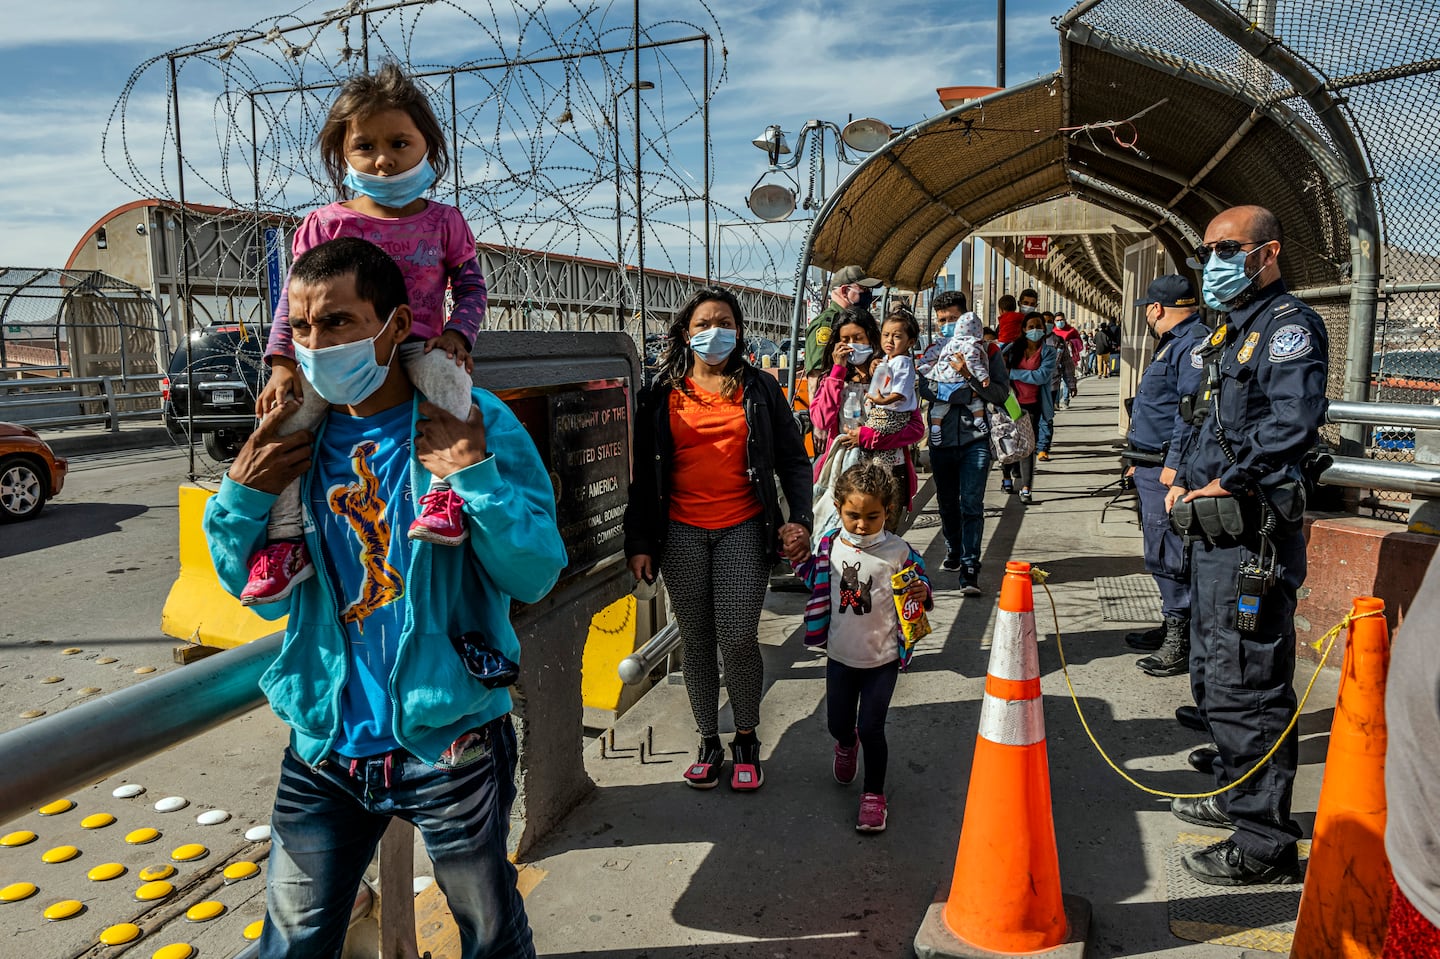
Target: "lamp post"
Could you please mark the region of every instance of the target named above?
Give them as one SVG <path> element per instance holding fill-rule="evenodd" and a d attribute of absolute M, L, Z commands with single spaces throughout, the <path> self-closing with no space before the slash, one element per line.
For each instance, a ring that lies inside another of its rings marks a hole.
<path fill-rule="evenodd" d="M 619 98 L 633 90 L 638 92 L 655 88 L 652 81 L 631 82 L 612 96 L 612 106 L 614 141 L 616 243 L 617 293 L 616 316 L 617 330 L 623 332 L 625 311 L 623 245 L 621 198 L 622 189 L 619 138 Z M 639 229 L 639 198 L 637 192 L 637 232 Z M 643 332 L 640 348 L 643 363 L 644 344 Z M 638 178 L 639 155 L 637 142 L 637 184 Z M 639 113 L 637 109 L 637 140 L 638 136 Z"/>

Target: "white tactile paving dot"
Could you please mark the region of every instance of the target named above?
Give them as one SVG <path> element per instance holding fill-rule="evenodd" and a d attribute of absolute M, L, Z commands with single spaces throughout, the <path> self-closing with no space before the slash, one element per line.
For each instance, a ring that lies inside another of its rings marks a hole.
<path fill-rule="evenodd" d="M 223 810 L 216 809 L 209 810 L 198 815 L 196 820 L 198 824 L 207 826 L 212 825 L 217 825 L 225 822 L 230 819 L 230 812 Z"/>
<path fill-rule="evenodd" d="M 139 784 L 125 784 L 115 788 L 112 792 L 113 798 L 133 798 L 142 794 L 146 791 L 144 786 Z"/>
<path fill-rule="evenodd" d="M 189 804 L 186 798 L 178 796 L 168 796 L 157 801 L 154 805 L 154 809 L 158 812 L 166 813 L 176 811 L 184 808 Z"/>
<path fill-rule="evenodd" d="M 271 835 L 271 828 L 268 823 L 249 828 L 244 834 L 245 839 L 252 842 L 260 842 L 269 840 Z"/>

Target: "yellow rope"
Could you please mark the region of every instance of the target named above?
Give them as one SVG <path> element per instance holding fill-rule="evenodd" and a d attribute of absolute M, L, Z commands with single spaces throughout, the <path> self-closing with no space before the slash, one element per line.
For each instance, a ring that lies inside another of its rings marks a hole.
<path fill-rule="evenodd" d="M 1194 793 L 1175 793 L 1156 789 L 1140 783 L 1115 763 L 1096 738 L 1085 717 L 1068 670 L 1058 618 L 1058 610 L 1053 596 L 1046 582 L 1050 574 L 1032 566 L 1031 573 L 1032 581 L 1044 589 L 1049 599 L 1054 620 L 1057 645 L 1067 686 L 1081 724 L 1092 744 L 1110 768 L 1133 786 L 1151 795 L 1166 798 L 1202 799 L 1220 795 L 1245 783 L 1269 762 L 1295 727 L 1317 680 L 1340 634 L 1348 629 L 1353 620 L 1383 614 L 1383 609 L 1359 614 L 1347 613 L 1343 620 L 1310 646 L 1318 652 L 1324 647 L 1321 657 L 1289 724 L 1268 752 L 1249 770 L 1225 787 L 1206 792 Z"/>

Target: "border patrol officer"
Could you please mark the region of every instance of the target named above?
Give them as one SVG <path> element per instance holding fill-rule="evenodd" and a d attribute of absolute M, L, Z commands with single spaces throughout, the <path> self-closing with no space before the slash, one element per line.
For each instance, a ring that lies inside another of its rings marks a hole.
<path fill-rule="evenodd" d="M 831 276 L 830 303 L 808 324 L 804 348 L 804 359 L 808 390 L 807 396 L 812 402 L 818 390 L 819 380 L 830 370 L 821 369 L 826 346 L 833 334 L 833 325 L 843 311 L 850 308 L 868 309 L 874 297 L 874 290 L 882 281 L 867 276 L 866 271 L 858 265 L 849 265 L 838 270 Z M 821 448 L 817 438 L 817 451 Z"/>
<path fill-rule="evenodd" d="M 1223 319 L 1203 350 L 1208 387 L 1193 405 L 1192 424 L 1176 482 L 1166 497 L 1176 529 L 1191 537 L 1192 645 L 1189 667 L 1193 694 L 1220 754 L 1214 769 L 1219 786 L 1225 787 L 1256 766 L 1285 730 L 1298 708 L 1293 686 L 1296 646 L 1294 619 L 1297 591 L 1306 574 L 1301 465 L 1317 440 L 1326 409 L 1328 339 L 1322 319 L 1287 291 L 1278 265 L 1282 239 L 1279 220 L 1263 207 L 1243 206 L 1223 211 L 1208 226 L 1194 266 L 1203 266 L 1203 298 Z M 1172 800 L 1172 813 L 1186 822 L 1235 830 L 1229 839 L 1185 856 L 1182 866 L 1199 881 L 1221 886 L 1299 882 L 1296 842 L 1301 833 L 1290 812 L 1299 741 L 1292 733 L 1255 777 L 1216 798 Z"/>
<path fill-rule="evenodd" d="M 1129 469 L 1141 501 L 1145 567 L 1153 576 L 1162 596 L 1162 627 L 1126 638 L 1131 646 L 1156 651 L 1136 662 L 1140 670 L 1159 678 L 1188 672 L 1191 610 L 1189 563 L 1185 541 L 1171 529 L 1165 501 L 1168 489 L 1174 482 L 1188 425 L 1179 415 L 1180 397 L 1198 393 L 1203 383 L 1203 360 L 1198 352 L 1210 335 L 1201 320 L 1198 295 L 1190 278 L 1172 273 L 1155 279 L 1136 305 L 1144 308 L 1144 320 L 1159 343 L 1143 374 L 1133 401 L 1126 457 L 1133 465 Z"/>

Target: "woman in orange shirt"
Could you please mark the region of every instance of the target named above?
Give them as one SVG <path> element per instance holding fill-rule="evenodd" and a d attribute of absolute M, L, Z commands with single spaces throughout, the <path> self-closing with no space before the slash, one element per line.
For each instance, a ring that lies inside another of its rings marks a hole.
<path fill-rule="evenodd" d="M 780 552 L 797 562 L 808 551 L 812 488 L 809 459 L 797 424 L 776 379 L 750 366 L 744 351 L 744 320 L 738 300 L 726 289 L 708 288 L 696 292 L 676 316 L 657 380 L 639 399 L 635 428 L 634 475 L 625 517 L 625 552 L 633 575 L 650 583 L 663 568 L 671 605 L 684 642 L 683 674 L 701 740 L 698 758 L 683 774 L 689 786 L 712 789 L 722 776 L 725 755 L 718 736 L 718 649 L 735 718 L 731 788 L 744 792 L 762 785 L 757 733 L 764 672 L 756 633 L 770 572 Z M 789 510 L 788 523 L 781 515 L 777 479 Z"/>

